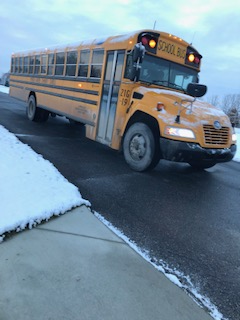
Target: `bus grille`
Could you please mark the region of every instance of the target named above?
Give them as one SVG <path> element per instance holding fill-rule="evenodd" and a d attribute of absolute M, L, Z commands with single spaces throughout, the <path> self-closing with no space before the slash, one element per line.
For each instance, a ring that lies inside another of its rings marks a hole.
<path fill-rule="evenodd" d="M 223 127 L 220 129 L 216 129 L 211 125 L 203 125 L 205 139 L 205 143 L 207 144 L 216 145 L 226 145 L 228 144 L 229 134 L 229 128 L 227 127 Z"/>

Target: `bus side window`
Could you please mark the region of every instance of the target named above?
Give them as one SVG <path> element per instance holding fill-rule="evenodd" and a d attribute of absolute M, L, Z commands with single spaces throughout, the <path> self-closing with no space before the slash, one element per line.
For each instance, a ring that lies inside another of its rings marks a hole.
<path fill-rule="evenodd" d="M 89 60 L 90 56 L 90 50 L 84 50 L 80 51 L 80 58 L 78 70 L 78 77 L 87 77 L 88 73 Z"/>
<path fill-rule="evenodd" d="M 38 54 L 35 58 L 35 63 L 34 74 L 38 74 L 40 69 L 40 57 Z"/>
<path fill-rule="evenodd" d="M 40 73 L 42 74 L 46 74 L 47 64 L 47 55 L 45 54 L 44 53 L 41 57 L 41 66 Z"/>
<path fill-rule="evenodd" d="M 77 51 L 72 51 L 67 53 L 66 70 L 66 76 L 75 76 L 76 71 L 77 57 Z"/>
<path fill-rule="evenodd" d="M 55 75 L 58 75 L 63 76 L 64 69 L 65 53 L 63 52 L 58 52 L 56 55 L 56 60 L 55 71 Z"/>
<path fill-rule="evenodd" d="M 127 55 L 127 58 L 125 72 L 124 77 L 128 79 L 130 79 L 132 73 L 133 59 L 133 54 L 131 53 Z"/>
<path fill-rule="evenodd" d="M 15 69 L 15 72 L 18 73 L 19 71 L 19 58 L 18 57 L 14 59 L 16 59 Z"/>
<path fill-rule="evenodd" d="M 52 75 L 53 74 L 54 60 L 54 54 L 52 53 L 50 54 L 48 54 L 48 64 L 47 73 L 48 75 Z"/>
<path fill-rule="evenodd" d="M 29 66 L 29 74 L 33 74 L 34 63 L 35 57 L 33 56 L 30 57 Z"/>
<path fill-rule="evenodd" d="M 11 58 L 11 73 L 14 73 L 15 71 L 15 58 Z"/>
<path fill-rule="evenodd" d="M 23 57 L 20 57 L 19 60 L 19 73 L 22 73 L 23 67 Z"/>
<path fill-rule="evenodd" d="M 103 61 L 104 51 L 102 50 L 93 50 L 92 58 L 91 67 L 90 77 L 97 78 L 101 78 L 102 71 L 102 67 Z"/>
<path fill-rule="evenodd" d="M 25 56 L 23 62 L 23 73 L 28 73 L 29 58 L 28 56 Z"/>

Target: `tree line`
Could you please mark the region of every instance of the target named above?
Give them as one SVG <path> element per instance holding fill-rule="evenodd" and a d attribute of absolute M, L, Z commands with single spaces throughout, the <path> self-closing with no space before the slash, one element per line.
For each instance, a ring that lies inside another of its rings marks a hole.
<path fill-rule="evenodd" d="M 214 95 L 209 98 L 207 98 L 207 102 L 208 102 L 217 107 L 220 107 L 228 116 L 233 126 L 240 127 L 240 94 L 228 94 L 221 98 L 217 95 Z"/>

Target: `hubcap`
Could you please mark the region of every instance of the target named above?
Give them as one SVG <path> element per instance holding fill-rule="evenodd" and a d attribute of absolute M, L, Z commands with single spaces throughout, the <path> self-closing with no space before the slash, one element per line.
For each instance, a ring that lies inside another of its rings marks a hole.
<path fill-rule="evenodd" d="M 142 135 L 138 134 L 131 139 L 129 148 L 130 154 L 133 159 L 137 161 L 141 160 L 145 155 L 146 153 L 146 143 L 145 139 Z"/>
<path fill-rule="evenodd" d="M 30 100 L 28 111 L 29 117 L 32 117 L 34 114 L 35 106 L 34 108 L 34 103 L 31 101 Z"/>

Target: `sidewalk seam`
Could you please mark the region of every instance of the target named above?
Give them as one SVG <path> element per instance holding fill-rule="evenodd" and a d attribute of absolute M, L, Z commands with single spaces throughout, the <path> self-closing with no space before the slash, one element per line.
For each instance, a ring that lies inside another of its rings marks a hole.
<path fill-rule="evenodd" d="M 34 228 L 33 230 L 41 231 L 45 231 L 49 232 L 58 233 L 69 235 L 77 236 L 80 237 L 89 238 L 91 239 L 104 241 L 113 243 L 127 245 L 127 243 L 123 241 L 118 241 L 102 238 L 81 234 L 70 232 L 60 231 L 52 229 L 48 229 L 44 228 L 40 227 L 42 228 Z"/>

